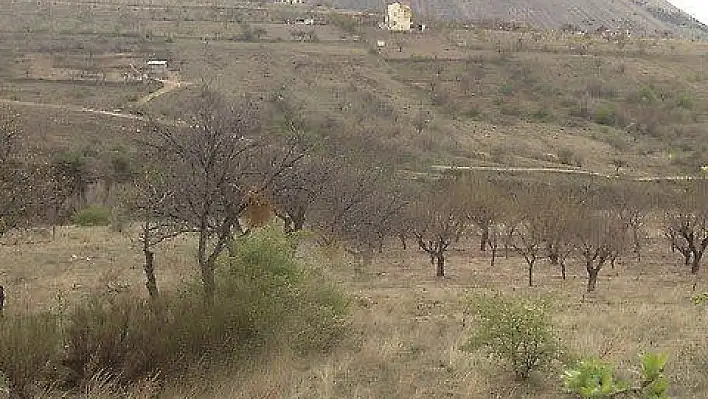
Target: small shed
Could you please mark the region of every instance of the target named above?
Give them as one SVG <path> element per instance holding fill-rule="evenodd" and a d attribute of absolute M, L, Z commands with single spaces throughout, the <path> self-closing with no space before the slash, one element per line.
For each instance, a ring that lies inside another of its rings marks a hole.
<path fill-rule="evenodd" d="M 153 77 L 158 77 L 158 78 L 166 76 L 168 71 L 168 64 L 167 60 L 158 59 L 160 60 L 148 60 L 146 63 L 148 70 L 149 75 Z"/>

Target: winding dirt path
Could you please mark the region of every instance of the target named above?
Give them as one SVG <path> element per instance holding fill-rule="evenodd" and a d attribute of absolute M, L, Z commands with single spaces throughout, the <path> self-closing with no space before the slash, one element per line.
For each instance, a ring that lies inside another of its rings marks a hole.
<path fill-rule="evenodd" d="M 161 96 L 181 88 L 186 87 L 190 85 L 190 83 L 174 79 L 173 77 L 166 79 L 155 79 L 162 83 L 163 87 L 139 99 L 136 104 L 140 106 L 144 105 L 153 100 Z"/>

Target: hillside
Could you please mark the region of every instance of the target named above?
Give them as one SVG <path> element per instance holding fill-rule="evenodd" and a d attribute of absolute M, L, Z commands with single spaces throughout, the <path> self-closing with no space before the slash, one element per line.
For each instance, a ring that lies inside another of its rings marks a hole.
<path fill-rule="evenodd" d="M 675 35 L 685 36 L 708 33 L 708 28 L 665 0 L 501 0 L 497 1 L 475 0 L 409 0 L 414 12 L 421 14 L 423 19 L 462 20 L 481 22 L 514 22 L 521 25 L 526 24 L 539 29 L 558 29 L 567 24 L 588 31 L 594 31 L 603 27 L 613 30 L 622 31 L 628 29 L 637 34 L 655 35 L 670 32 Z M 331 0 L 332 5 L 340 8 L 376 10 L 383 13 L 384 3 L 380 0 Z"/>
<path fill-rule="evenodd" d="M 0 101 L 11 105 L 22 117 L 34 143 L 48 153 L 67 147 L 107 150 L 131 145 L 132 133 L 141 129 L 133 111 L 174 119 L 181 115 L 183 105 L 204 83 L 230 96 L 248 95 L 261 101 L 263 110 L 270 112 L 275 98 L 281 98 L 302 120 L 312 138 L 376 159 L 386 159 L 403 169 L 429 172 L 434 165 L 553 168 L 578 168 L 607 175 L 618 171 L 629 177 L 695 174 L 708 162 L 706 143 L 708 77 L 704 67 L 705 42 L 635 38 L 617 42 L 562 32 L 533 34 L 436 26 L 422 35 L 396 35 L 327 14 L 325 24 L 306 27 L 276 22 L 287 16 L 307 15 L 306 7 L 253 7 L 224 3 L 220 9 L 201 7 L 184 8 L 154 3 L 148 8 L 128 8 L 112 3 L 89 5 L 66 2 L 39 13 L 28 3 L 15 3 L 1 14 L 4 29 L 0 46 Z M 133 67 L 156 55 L 170 61 L 170 82 L 140 81 L 130 78 Z M 269 113 L 264 120 L 276 127 L 280 115 Z M 376 48 L 377 39 L 387 43 L 383 48 Z M 32 35 L 26 35 L 26 26 L 34 26 Z"/>

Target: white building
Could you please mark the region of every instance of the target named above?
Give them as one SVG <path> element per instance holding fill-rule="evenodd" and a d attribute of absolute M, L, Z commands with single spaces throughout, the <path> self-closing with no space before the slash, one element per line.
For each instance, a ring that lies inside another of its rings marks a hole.
<path fill-rule="evenodd" d="M 388 5 L 385 20 L 386 28 L 391 31 L 410 31 L 412 26 L 412 11 L 410 6 L 396 2 Z"/>

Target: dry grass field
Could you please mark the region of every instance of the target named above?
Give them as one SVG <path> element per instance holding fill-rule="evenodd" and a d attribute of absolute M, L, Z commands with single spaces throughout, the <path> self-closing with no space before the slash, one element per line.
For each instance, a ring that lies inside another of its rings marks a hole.
<path fill-rule="evenodd" d="M 545 263 L 538 268 L 535 288 L 526 286 L 524 261 L 514 253 L 490 269 L 487 255 L 471 248 L 474 244 L 460 243 L 451 251 L 447 277 L 437 280 L 423 253 L 413 249 L 405 251 L 392 242 L 370 267 L 360 268 L 339 254 L 328 261 L 321 252 L 305 244 L 302 255 L 325 262 L 331 279 L 352 299 L 355 341 L 330 355 L 301 359 L 279 351 L 239 370 L 194 369 L 194 375 L 166 389 L 160 397 L 301 398 L 429 398 L 564 398 L 559 371 L 534 376 L 529 383 L 516 383 L 512 374 L 484 356 L 459 350 L 474 325 L 468 316 L 470 297 L 499 291 L 516 297 L 551 298 L 553 319 L 559 328 L 562 340 L 571 353 L 600 357 L 630 371 L 637 363 L 637 356 L 646 350 L 665 351 L 671 355 L 667 372 L 671 381 L 671 398 L 696 398 L 708 396 L 708 383 L 704 372 L 707 360 L 705 326 L 708 315 L 704 307 L 691 304 L 693 279 L 657 234 L 650 234 L 648 249 L 641 264 L 627 256 L 615 268 L 602 270 L 597 293 L 586 295 L 584 269 L 574 260 L 565 281 Z M 59 227 L 55 240 L 28 244 L 31 240 L 47 240 L 36 233 L 19 237 L 0 247 L 0 263 L 6 266 L 0 277 L 5 283 L 8 313 L 66 309 L 91 294 L 112 295 L 124 289 L 145 296 L 139 254 L 131 245 L 129 237 L 100 228 Z M 157 256 L 159 282 L 164 291 L 196 276 L 191 240 L 180 240 L 163 246 Z M 99 376 L 85 397 L 110 397 Z M 148 398 L 152 389 L 148 383 L 135 387 L 129 397 Z M 703 275 L 698 277 L 698 291 L 707 288 Z"/>

